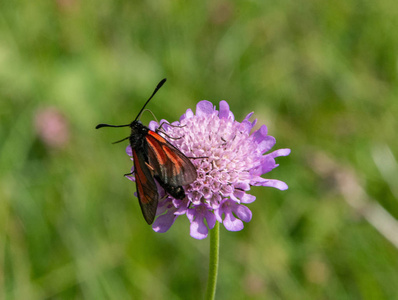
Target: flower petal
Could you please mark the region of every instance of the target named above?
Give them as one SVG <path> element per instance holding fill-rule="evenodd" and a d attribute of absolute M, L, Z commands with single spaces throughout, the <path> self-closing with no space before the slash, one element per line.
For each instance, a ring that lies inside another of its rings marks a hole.
<path fill-rule="evenodd" d="M 262 125 L 258 130 L 253 133 L 253 135 L 255 139 L 256 140 L 260 139 L 260 140 L 268 135 L 268 130 L 266 125 Z"/>
<path fill-rule="evenodd" d="M 279 149 L 272 152 L 267 155 L 269 155 L 274 158 L 276 157 L 283 156 L 287 156 L 291 153 L 291 149 L 285 148 L 283 149 Z"/>
<path fill-rule="evenodd" d="M 244 195 L 240 197 L 240 199 L 241 203 L 245 203 L 246 204 L 254 202 L 256 199 L 256 197 L 250 194 L 244 193 Z"/>
<path fill-rule="evenodd" d="M 196 115 L 199 116 L 206 116 L 210 115 L 214 112 L 214 108 L 212 103 L 206 100 L 203 100 L 199 102 L 196 107 Z"/>
<path fill-rule="evenodd" d="M 223 224 L 227 230 L 232 231 L 239 231 L 243 229 L 244 227 L 243 222 L 233 216 L 232 212 L 228 211 L 229 212 L 225 212 L 225 219 L 223 220 Z"/>
<path fill-rule="evenodd" d="M 172 212 L 168 212 L 168 213 L 158 216 L 152 225 L 153 230 L 156 232 L 163 233 L 169 230 L 170 228 L 174 223 L 177 217 Z"/>
<path fill-rule="evenodd" d="M 176 211 L 173 213 L 176 215 L 181 215 L 186 213 L 189 205 L 190 203 L 187 197 L 186 196 L 183 200 L 175 199 L 172 200 L 173 204 L 176 208 Z"/>
<path fill-rule="evenodd" d="M 204 219 L 200 216 L 196 215 L 195 219 L 191 221 L 190 230 L 190 235 L 194 238 L 199 239 L 203 239 L 207 237 L 208 233 L 208 229 L 205 224 L 204 221 Z"/>
<path fill-rule="evenodd" d="M 249 120 L 253 114 L 255 112 L 252 112 L 248 114 L 242 122 L 242 125 L 244 129 L 245 129 L 247 133 L 250 133 L 251 129 L 253 128 L 257 121 L 257 119 L 256 119 L 252 122 L 249 121 Z"/>
<path fill-rule="evenodd" d="M 282 181 L 274 179 L 266 179 L 259 177 L 257 177 L 255 181 L 255 182 L 252 183 L 252 185 L 257 186 L 267 186 L 276 188 L 280 190 L 284 190 L 288 189 L 288 187 L 286 183 Z"/>
<path fill-rule="evenodd" d="M 126 151 L 127 155 L 132 156 L 132 149 L 130 145 L 129 144 L 126 148 Z"/>
<path fill-rule="evenodd" d="M 153 120 L 149 122 L 148 128 L 153 131 L 155 131 L 159 126 L 159 125 L 155 120 L 154 122 Z"/>
<path fill-rule="evenodd" d="M 163 214 L 168 211 L 174 213 L 174 212 L 176 209 L 174 205 L 171 197 L 166 197 L 163 201 L 159 201 L 158 206 L 156 211 L 156 215 L 158 216 Z"/>
<path fill-rule="evenodd" d="M 239 189 L 245 191 L 250 190 L 250 186 L 249 183 L 245 182 L 239 182 L 239 183 L 234 185 L 235 190 L 236 189 Z"/>
<path fill-rule="evenodd" d="M 216 221 L 216 218 L 214 214 L 212 213 L 214 212 L 207 211 L 205 218 L 206 218 L 206 221 L 208 225 L 209 229 L 213 229 L 215 225 Z"/>
<path fill-rule="evenodd" d="M 228 103 L 226 101 L 222 100 L 219 104 L 219 118 L 221 119 L 226 118 L 224 119 L 229 119 L 234 120 L 234 116 L 232 112 L 230 111 Z"/>
<path fill-rule="evenodd" d="M 262 142 L 260 147 L 259 148 L 262 153 L 264 153 L 268 151 L 274 146 L 276 142 L 275 138 L 271 136 L 267 136 Z"/>
<path fill-rule="evenodd" d="M 254 113 L 255 112 L 250 112 L 244 119 L 242 122 L 242 123 L 246 121 L 250 121 L 249 120 Z"/>
<path fill-rule="evenodd" d="M 236 206 L 233 211 L 238 218 L 245 222 L 247 222 L 251 221 L 252 215 L 252 213 L 249 208 L 243 205 L 236 205 Z"/>
<path fill-rule="evenodd" d="M 188 119 L 193 117 L 194 115 L 193 111 L 191 109 L 187 109 L 186 113 L 181 116 L 180 118 L 180 122 L 185 119 Z"/>
<path fill-rule="evenodd" d="M 262 157 L 260 165 L 256 167 L 256 168 L 252 170 L 252 174 L 257 175 L 259 176 L 269 172 L 270 171 L 276 167 L 277 167 L 277 163 L 276 165 L 274 158 L 271 156 L 267 155 Z"/>

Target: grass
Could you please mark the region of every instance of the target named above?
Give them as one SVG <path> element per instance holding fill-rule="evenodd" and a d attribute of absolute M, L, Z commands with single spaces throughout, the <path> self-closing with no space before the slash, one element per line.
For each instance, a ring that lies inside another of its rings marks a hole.
<path fill-rule="evenodd" d="M 132 167 L 122 144 L 109 144 L 129 134 L 122 129 L 95 131 L 95 125 L 102 122 L 117 124 L 132 120 L 159 80 L 166 76 L 168 80 L 149 107 L 159 119 L 174 120 L 203 98 L 217 103 L 225 98 L 239 121 L 251 111 L 277 140 L 277 148 L 292 148 L 292 155 L 278 158 L 280 166 L 268 175 L 288 182 L 289 190 L 282 192 L 268 188 L 253 188 L 257 201 L 249 205 L 254 217 L 243 231 L 234 233 L 221 228 L 220 266 L 217 299 L 393 299 L 398 297 L 397 248 L 376 226 L 381 222 L 393 231 L 398 217 L 397 172 L 397 61 L 398 37 L 396 33 L 398 4 L 390 0 L 371 2 L 350 0 L 338 2 L 298 1 L 203 1 L 199 3 L 180 1 L 101 1 L 97 3 L 74 0 L 34 1 L 2 1 L 0 6 L 0 292 L 3 299 L 202 299 L 205 293 L 208 257 L 208 240 L 198 241 L 189 237 L 188 221 L 180 217 L 167 234 L 156 234 L 143 220 L 131 183 L 121 176 Z M 61 147 L 50 147 L 40 139 L 34 124 L 39 112 L 48 107 L 55 107 L 66 119 L 70 139 Z M 378 218 L 373 225 L 364 214 L 364 206 L 372 213 L 382 206 L 392 218 Z M 358 207 L 350 204 L 357 187 L 363 190 Z M 151 115 L 144 113 L 143 122 L 148 123 Z M 348 182 L 351 189 L 344 193 L 343 185 Z M 352 181 L 338 181 L 346 174 Z"/>

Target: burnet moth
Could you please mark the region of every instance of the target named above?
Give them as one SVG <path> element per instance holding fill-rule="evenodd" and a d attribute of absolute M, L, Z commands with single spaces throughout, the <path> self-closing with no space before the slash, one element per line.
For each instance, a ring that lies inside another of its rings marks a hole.
<path fill-rule="evenodd" d="M 137 195 L 144 218 L 148 224 L 152 224 L 156 215 L 159 198 L 158 189 L 155 180 L 160 184 L 167 193 L 177 199 L 182 199 L 186 196 L 183 187 L 195 181 L 197 177 L 196 169 L 190 160 L 179 150 L 158 134 L 159 130 L 153 131 L 141 123 L 139 119 L 146 106 L 160 88 L 165 83 L 166 79 L 162 79 L 157 86 L 136 117 L 130 124 L 120 125 L 98 124 L 95 129 L 106 127 L 130 127 L 131 131 L 130 136 L 117 142 L 120 142 L 128 139 L 131 147 L 134 164 L 134 171 Z"/>

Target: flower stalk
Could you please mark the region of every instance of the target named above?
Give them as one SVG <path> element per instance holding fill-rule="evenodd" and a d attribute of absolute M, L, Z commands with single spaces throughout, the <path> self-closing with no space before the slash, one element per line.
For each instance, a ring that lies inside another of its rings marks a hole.
<path fill-rule="evenodd" d="M 206 295 L 206 300 L 211 300 L 215 299 L 216 288 L 218 271 L 219 259 L 219 222 L 216 222 L 214 228 L 210 230 L 210 236 L 209 259 L 209 269 L 207 286 Z"/>

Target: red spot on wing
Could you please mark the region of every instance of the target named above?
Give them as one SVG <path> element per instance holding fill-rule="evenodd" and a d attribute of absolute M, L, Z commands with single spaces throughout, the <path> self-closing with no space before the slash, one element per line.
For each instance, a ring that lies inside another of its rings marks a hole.
<path fill-rule="evenodd" d="M 155 138 L 158 142 L 163 143 L 167 143 L 167 141 L 161 136 L 155 132 L 150 130 L 148 131 L 148 135 L 149 135 Z"/>
<path fill-rule="evenodd" d="M 173 163 L 177 173 L 180 173 L 182 168 L 182 164 L 184 163 L 179 156 L 176 155 L 174 151 L 170 147 L 166 146 L 162 146 L 163 150 L 166 154 L 170 161 Z"/>
<path fill-rule="evenodd" d="M 162 165 L 166 164 L 167 160 L 167 157 L 162 149 L 162 144 L 166 144 L 167 146 L 167 141 L 162 137 L 156 133 L 152 131 L 148 131 L 147 141 L 149 145 L 152 149 L 156 157 L 156 160 Z"/>

